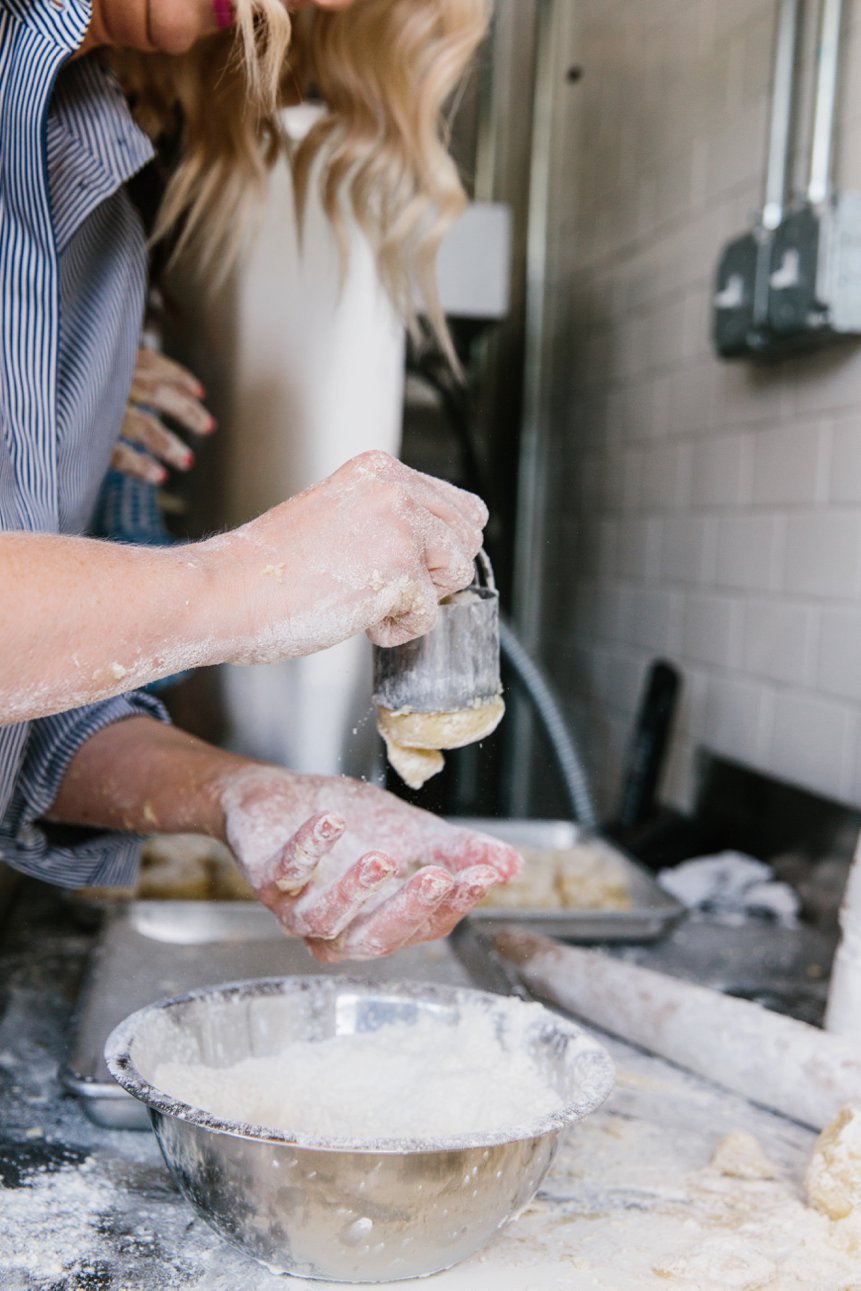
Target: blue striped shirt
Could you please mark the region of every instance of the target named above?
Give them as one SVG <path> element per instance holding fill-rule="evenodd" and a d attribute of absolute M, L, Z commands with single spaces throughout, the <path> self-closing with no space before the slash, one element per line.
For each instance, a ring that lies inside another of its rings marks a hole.
<path fill-rule="evenodd" d="M 146 269 L 145 241 L 140 223 L 124 189 L 125 181 L 151 158 L 151 145 L 134 124 L 118 84 L 96 55 L 67 62 L 84 37 L 90 13 L 86 0 L 0 0 L 0 531 L 85 533 L 120 429 L 142 325 Z M 46 829 L 40 819 L 54 800 L 71 758 L 89 737 L 113 722 L 135 715 L 164 716 L 159 704 L 137 693 L 32 722 L 0 726 L 0 857 L 19 870 L 67 886 L 123 884 L 134 879 L 139 841 L 129 835 Z"/>

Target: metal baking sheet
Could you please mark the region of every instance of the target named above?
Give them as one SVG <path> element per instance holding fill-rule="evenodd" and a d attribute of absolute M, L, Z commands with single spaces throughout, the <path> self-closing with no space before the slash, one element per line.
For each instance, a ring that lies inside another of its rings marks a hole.
<path fill-rule="evenodd" d="M 484 906 L 472 912 L 470 918 L 479 925 L 483 933 L 493 931 L 492 925 L 504 923 L 528 924 L 532 930 L 545 935 L 582 943 L 607 941 L 620 942 L 650 941 L 663 937 L 684 917 L 685 907 L 659 886 L 652 874 L 614 844 L 595 835 L 603 850 L 610 847 L 630 893 L 631 907 L 623 910 L 580 910 L 572 908 L 533 909 L 496 908 Z M 470 818 L 456 821 L 487 833 L 513 845 L 549 851 L 561 851 L 589 840 L 589 836 L 573 822 L 562 820 L 518 820 L 487 818 Z"/>
<path fill-rule="evenodd" d="M 130 1013 L 156 1000 L 207 985 L 256 977 L 339 973 L 343 968 L 318 963 L 309 956 L 301 941 L 285 937 L 271 912 L 254 902 L 133 901 L 107 911 L 72 1024 L 72 1040 L 62 1077 L 65 1088 L 79 1097 L 92 1121 L 114 1128 L 149 1128 L 148 1110 L 115 1084 L 104 1063 L 103 1046 L 113 1027 Z M 371 981 L 420 980 L 467 987 L 485 984 L 476 981 L 447 940 L 405 950 L 383 959 L 358 965 L 361 976 Z"/>

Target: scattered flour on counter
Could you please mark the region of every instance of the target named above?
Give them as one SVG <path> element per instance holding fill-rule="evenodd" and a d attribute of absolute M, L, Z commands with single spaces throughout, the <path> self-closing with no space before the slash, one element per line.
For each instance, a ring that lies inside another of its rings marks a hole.
<path fill-rule="evenodd" d="M 497 1132 L 536 1124 L 563 1107 L 561 1096 L 551 1088 L 525 1047 L 505 1048 L 498 1038 L 493 1018 L 479 1012 L 461 1017 L 456 1025 L 443 1026 L 426 1017 L 414 1025 L 395 1024 L 375 1032 L 342 1035 L 315 1042 L 296 1042 L 278 1056 L 250 1057 L 230 1067 L 217 1069 L 198 1064 L 164 1062 L 155 1069 L 154 1084 L 172 1097 L 220 1118 L 325 1140 L 357 1144 L 412 1138 L 442 1140 L 457 1136 Z"/>
<path fill-rule="evenodd" d="M 73 1273 L 83 1279 L 96 1263 L 109 1255 L 109 1246 L 101 1231 L 101 1219 L 111 1210 L 115 1191 L 107 1181 L 96 1173 L 95 1161 L 88 1159 L 79 1165 L 54 1171 L 35 1171 L 22 1187 L 0 1189 L 0 1252 L 5 1270 L 18 1269 L 29 1277 L 52 1283 Z"/>
<path fill-rule="evenodd" d="M 808 1191 L 819 1209 L 805 1205 L 797 1186 L 779 1174 L 753 1136 L 732 1130 L 716 1148 L 709 1166 L 688 1179 L 688 1205 L 677 1213 L 691 1229 L 685 1249 L 653 1263 L 653 1271 L 666 1282 L 703 1291 L 859 1291 L 861 1287 L 861 1214 L 839 1206 L 829 1218 L 810 1176 L 820 1182 L 825 1174 L 833 1184 L 834 1152 L 823 1156 L 823 1149 L 833 1148 L 852 1121 L 852 1112 L 846 1112 L 824 1133 L 814 1148 L 807 1174 Z M 841 1168 L 852 1157 L 843 1141 L 836 1152 Z M 833 1203 L 834 1193 L 825 1189 L 824 1198 Z M 842 1183 L 845 1171 L 837 1169 L 838 1182 Z M 834 1222 L 840 1209 L 842 1222 Z"/>

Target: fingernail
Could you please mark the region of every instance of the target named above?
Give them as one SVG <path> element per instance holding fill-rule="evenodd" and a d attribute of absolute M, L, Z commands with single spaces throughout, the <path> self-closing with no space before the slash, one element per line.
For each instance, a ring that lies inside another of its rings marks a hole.
<path fill-rule="evenodd" d="M 196 460 L 193 452 L 188 451 L 182 459 L 181 465 L 183 470 L 190 470 L 194 465 Z"/>
<path fill-rule="evenodd" d="M 275 885 L 279 891 L 287 895 L 292 895 L 298 893 L 305 885 L 307 878 L 305 877 L 300 878 L 295 877 L 291 878 L 279 878 L 275 880 Z"/>
<path fill-rule="evenodd" d="M 210 415 L 207 424 L 205 432 L 207 434 L 214 432 L 218 425 L 217 421 L 214 417 Z"/>
<path fill-rule="evenodd" d="M 164 484 L 168 479 L 168 473 L 166 469 L 162 468 L 158 468 L 152 471 L 152 483 L 158 485 Z"/>
<path fill-rule="evenodd" d="M 381 857 L 367 858 L 361 863 L 358 876 L 360 884 L 364 887 L 371 888 L 376 886 L 393 875 L 396 867 L 389 861 Z"/>
<path fill-rule="evenodd" d="M 450 892 L 454 885 L 454 880 L 447 875 L 424 875 L 418 887 L 418 898 L 424 905 L 435 906 Z"/>
<path fill-rule="evenodd" d="M 339 816 L 333 815 L 326 815 L 317 824 L 315 831 L 320 838 L 324 841 L 328 841 L 342 833 L 345 827 L 345 823 Z"/>

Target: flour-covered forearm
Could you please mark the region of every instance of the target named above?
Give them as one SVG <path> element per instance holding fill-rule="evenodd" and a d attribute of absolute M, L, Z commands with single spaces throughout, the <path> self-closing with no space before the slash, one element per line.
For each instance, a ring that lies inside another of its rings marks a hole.
<path fill-rule="evenodd" d="M 216 661 L 211 629 L 200 631 L 208 603 L 213 600 L 214 569 L 198 548 L 140 548 L 89 539 L 44 534 L 0 533 L 0 598 L 5 607 L 0 638 L 0 724 L 20 722 L 79 707 L 125 692 L 186 667 Z"/>
<path fill-rule="evenodd" d="M 171 548 L 142 548 L 55 535 L 8 533 L 0 535 L 0 597 L 8 608 L 0 640 L 0 722 L 25 721 L 100 700 L 188 668 L 223 662 L 265 662 L 306 655 L 364 631 L 381 644 L 396 644 L 427 631 L 435 621 L 439 599 L 471 581 L 473 559 L 480 546 L 487 510 L 475 496 L 411 470 L 383 453 L 368 453 L 353 459 L 332 476 L 239 529 L 204 542 Z"/>
<path fill-rule="evenodd" d="M 155 721 L 126 720 L 96 734 L 74 757 L 48 815 L 55 822 L 135 831 L 208 833 L 228 843 L 259 900 L 274 912 L 286 933 L 303 938 L 314 957 L 328 962 L 379 957 L 403 947 L 443 937 L 497 883 L 506 881 L 519 871 L 520 859 L 510 846 L 467 829 L 456 827 L 369 784 L 343 777 L 309 776 L 242 759 Z"/>

